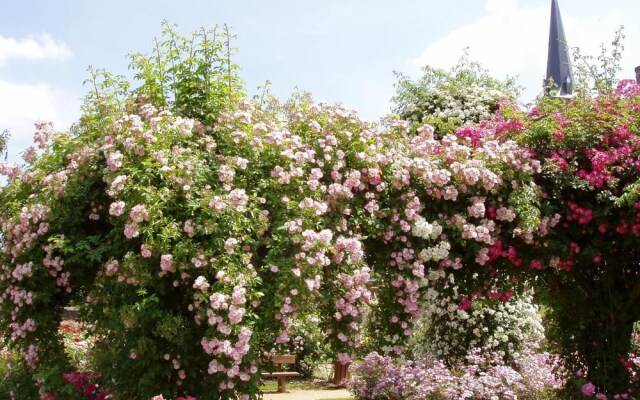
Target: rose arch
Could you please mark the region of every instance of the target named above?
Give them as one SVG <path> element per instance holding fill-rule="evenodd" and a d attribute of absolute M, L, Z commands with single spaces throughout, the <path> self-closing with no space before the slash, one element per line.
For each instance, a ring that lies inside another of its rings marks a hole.
<path fill-rule="evenodd" d="M 343 106 L 316 103 L 304 93 L 283 104 L 267 96 L 260 101 L 245 98 L 224 46 L 204 31 L 184 40 L 169 29 L 158 59 L 135 54 L 131 60 L 142 85 L 131 91 L 127 82 L 108 74 L 95 72 L 82 117 L 69 133 L 55 133 L 47 123 L 37 125 L 36 146 L 23 153 L 26 164 L 2 166 L 9 183 L 1 190 L 2 254 L 0 258 L 3 319 L 9 321 L 2 333 L 49 389 L 69 367 L 56 334 L 64 306 L 78 304 L 80 319 L 90 325 L 96 341 L 91 356 L 104 381 L 124 396 L 148 396 L 154 393 L 196 393 L 203 398 L 254 397 L 264 352 L 288 340 L 294 322 L 311 312 L 324 316 L 321 322 L 337 360 L 345 364 L 362 343 L 364 317 L 374 334 L 367 346 L 400 354 L 419 311 L 420 290 L 449 278 L 448 271 L 471 269 L 488 277 L 472 292 L 508 298 L 513 292 L 495 277 L 502 272 L 487 265 L 506 236 L 515 241 L 528 240 L 541 221 L 530 218 L 531 175 L 541 167 L 526 150 L 496 135 L 500 122 L 435 140 L 430 126 L 415 127 L 393 118 L 377 125 L 363 121 Z M 370 281 L 375 278 L 378 293 L 373 306 Z M 184 57 L 188 47 L 196 57 Z"/>

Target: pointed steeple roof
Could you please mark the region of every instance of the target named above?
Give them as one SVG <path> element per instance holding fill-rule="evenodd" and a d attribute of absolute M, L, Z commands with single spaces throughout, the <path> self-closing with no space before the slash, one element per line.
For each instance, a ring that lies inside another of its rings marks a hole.
<path fill-rule="evenodd" d="M 552 0 L 551 9 L 547 71 L 545 82 L 545 89 L 553 79 L 553 88 L 547 90 L 551 96 L 568 97 L 573 96 L 573 77 L 569 52 L 569 47 L 566 38 L 559 9 L 557 0 Z"/>

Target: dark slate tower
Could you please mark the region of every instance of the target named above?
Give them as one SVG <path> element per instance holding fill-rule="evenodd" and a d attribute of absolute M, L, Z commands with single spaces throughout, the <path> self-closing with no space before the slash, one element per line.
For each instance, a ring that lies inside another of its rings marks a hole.
<path fill-rule="evenodd" d="M 548 94 L 555 97 L 573 97 L 573 77 L 569 52 L 569 48 L 564 31 L 557 0 L 552 0 L 549 39 L 547 69 L 546 78 L 544 84 Z M 553 87 L 547 88 L 551 81 L 553 81 Z"/>

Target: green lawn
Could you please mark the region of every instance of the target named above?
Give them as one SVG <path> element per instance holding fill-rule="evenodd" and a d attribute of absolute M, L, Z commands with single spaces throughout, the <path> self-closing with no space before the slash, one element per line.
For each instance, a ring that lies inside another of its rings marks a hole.
<path fill-rule="evenodd" d="M 338 388 L 332 383 L 317 379 L 313 380 L 304 380 L 293 378 L 289 378 L 286 382 L 286 386 L 287 390 L 333 390 Z M 277 392 L 277 380 L 264 380 L 261 390 L 266 393 L 273 393 Z M 352 397 L 346 397 L 344 398 L 322 399 L 320 400 L 356 400 Z"/>
<path fill-rule="evenodd" d="M 338 388 L 331 383 L 325 381 L 317 380 L 304 380 L 293 378 L 288 378 L 286 381 L 286 385 L 287 389 L 304 390 L 330 390 Z M 261 390 L 265 392 L 273 392 L 277 391 L 277 380 L 273 379 L 264 379 L 262 387 L 261 385 Z"/>

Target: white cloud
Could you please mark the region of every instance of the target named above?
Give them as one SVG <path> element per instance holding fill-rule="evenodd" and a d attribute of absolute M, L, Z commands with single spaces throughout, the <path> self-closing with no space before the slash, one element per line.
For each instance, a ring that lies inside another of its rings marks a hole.
<path fill-rule="evenodd" d="M 7 129 L 12 133 L 8 145 L 9 158 L 13 160 L 19 160 L 19 154 L 32 144 L 32 135 L 34 131 L 34 122 L 40 120 L 54 122 L 55 129 L 66 129 L 76 117 L 71 110 L 78 110 L 78 102 L 63 93 L 55 92 L 50 86 L 43 84 L 18 84 L 0 80 L 0 131 Z"/>
<path fill-rule="evenodd" d="M 486 0 L 484 6 L 485 11 L 489 13 L 498 13 L 506 11 L 512 11 L 517 8 L 517 0 Z"/>
<path fill-rule="evenodd" d="M 0 66 L 4 65 L 10 58 L 21 58 L 31 60 L 41 60 L 46 59 L 63 60 L 69 58 L 72 54 L 71 50 L 67 44 L 62 41 L 55 40 L 52 36 L 47 33 L 32 35 L 19 40 L 14 38 L 0 36 Z"/>
<path fill-rule="evenodd" d="M 67 94 L 53 89 L 50 85 L 42 83 L 18 83 L 4 80 L 0 80 L 0 131 L 7 129 L 12 133 L 8 144 L 9 158 L 18 161 L 20 153 L 32 144 L 32 134 L 34 130 L 34 122 L 40 120 L 53 122 L 56 128 L 66 130 L 75 116 L 71 110 L 77 109 L 78 103 Z M 65 60 L 73 54 L 66 43 L 54 39 L 50 34 L 43 34 L 31 35 L 21 39 L 0 36 L 0 67 L 12 59 L 43 60 Z"/>
<path fill-rule="evenodd" d="M 485 0 L 484 5 L 485 14 L 470 24 L 459 27 L 434 43 L 427 46 L 421 55 L 411 62 L 411 67 L 416 75 L 424 65 L 448 69 L 455 65 L 465 48 L 469 47 L 469 55 L 472 60 L 479 61 L 495 77 L 519 76 L 519 83 L 525 87 L 522 99 L 529 102 L 541 91 L 543 78 L 546 72 L 546 65 L 550 11 L 548 4 L 540 7 L 529 7 L 519 6 L 517 0 Z M 610 43 L 614 33 L 620 25 L 626 22 L 628 26 L 634 26 L 632 19 L 624 21 L 636 13 L 631 12 L 623 14 L 600 8 L 591 15 L 573 16 L 572 11 L 584 13 L 585 9 L 575 11 L 571 6 L 561 10 L 567 41 L 571 47 L 579 47 L 584 54 L 598 54 L 600 43 Z M 637 41 L 637 35 L 627 35 L 626 47 L 630 49 L 640 47 Z M 623 76 L 632 76 L 632 69 L 623 58 Z"/>
<path fill-rule="evenodd" d="M 485 5 L 485 14 L 470 24 L 455 29 L 446 36 L 426 47 L 421 56 L 412 61 L 412 68 L 418 70 L 425 65 L 447 69 L 456 64 L 464 49 L 468 47 L 471 60 L 478 61 L 496 77 L 520 76 L 521 85 L 539 87 L 546 69 L 546 53 L 549 12 L 547 7 L 519 8 L 516 0 L 486 0 Z"/>

